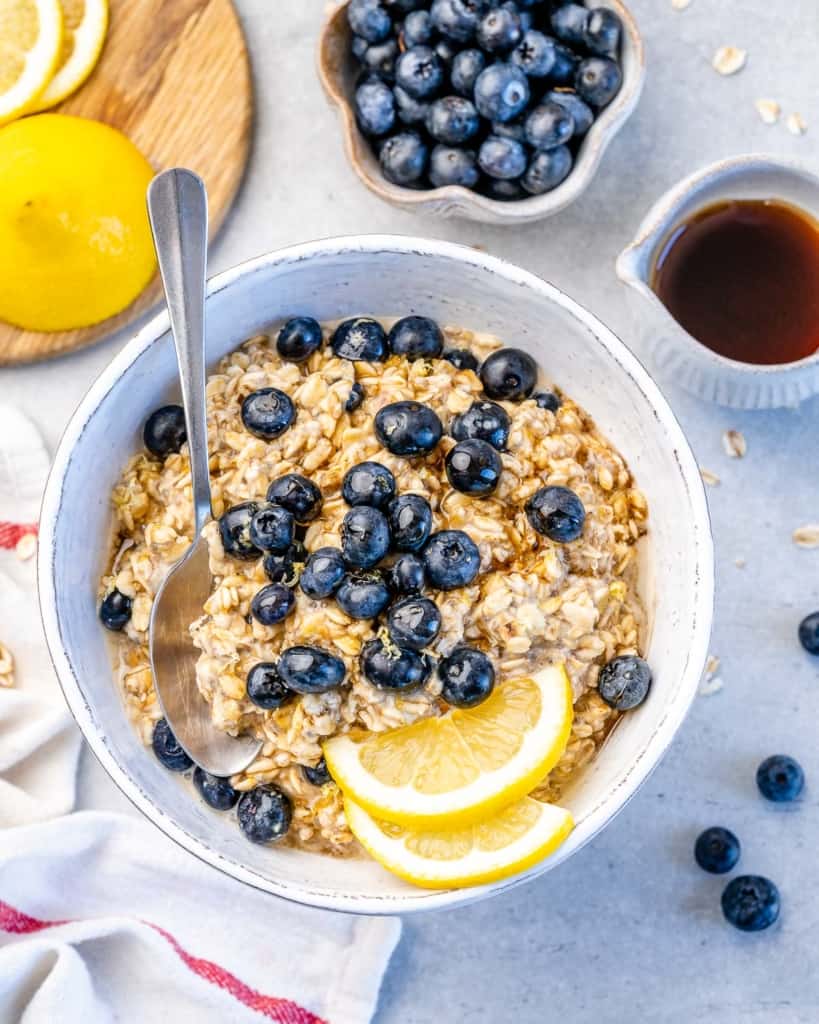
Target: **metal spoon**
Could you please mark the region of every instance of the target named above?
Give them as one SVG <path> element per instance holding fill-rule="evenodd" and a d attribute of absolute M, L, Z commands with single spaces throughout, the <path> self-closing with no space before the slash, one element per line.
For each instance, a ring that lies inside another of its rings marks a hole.
<path fill-rule="evenodd" d="M 156 596 L 151 614 L 149 639 L 152 671 L 159 700 L 173 733 L 187 753 L 205 772 L 224 777 L 242 770 L 255 758 L 262 744 L 252 737 L 232 737 L 213 725 L 209 706 L 196 685 L 196 664 L 199 653 L 193 646 L 189 632 L 190 624 L 202 615 L 203 605 L 211 591 L 208 546 L 200 531 L 212 517 L 208 461 L 205 386 L 204 330 L 207 239 L 207 200 L 204 182 L 189 170 L 173 169 L 156 176 L 148 188 L 148 211 L 177 355 L 190 456 L 194 514 L 193 544 L 184 556 L 172 567 Z"/>

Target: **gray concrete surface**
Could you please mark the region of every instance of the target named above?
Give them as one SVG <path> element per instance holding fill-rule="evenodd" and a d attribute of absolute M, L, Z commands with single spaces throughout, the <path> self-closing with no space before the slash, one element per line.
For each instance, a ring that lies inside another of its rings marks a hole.
<path fill-rule="evenodd" d="M 664 764 L 615 822 L 571 862 L 536 883 L 472 908 L 409 920 L 384 986 L 377 1024 L 550 1024 L 707 1021 L 807 1024 L 819 1021 L 819 888 L 814 884 L 819 808 L 819 672 L 796 644 L 796 625 L 803 614 L 819 607 L 819 551 L 798 550 L 789 538 L 796 525 L 819 520 L 819 399 L 792 411 L 743 415 L 702 403 L 670 387 L 666 390 L 702 463 L 723 479 L 709 492 L 718 558 L 718 598 L 712 650 L 722 658 L 723 690 L 699 699 Z M 251 161 L 243 191 L 211 257 L 213 271 L 279 245 L 312 237 L 367 231 L 428 235 L 475 243 L 547 277 L 595 311 L 630 343 L 635 339 L 613 261 L 651 202 L 676 179 L 719 156 L 762 149 L 819 163 L 819 72 L 816 61 L 819 12 L 814 0 L 694 0 L 687 12 L 675 13 L 669 0 L 631 0 L 646 41 L 649 65 L 645 94 L 635 115 L 612 146 L 592 187 L 577 204 L 552 220 L 513 231 L 416 217 L 392 210 L 365 191 L 344 162 L 334 116 L 322 100 L 312 58 L 322 0 L 237 0 L 252 51 L 258 113 Z M 743 936 L 723 923 L 718 907 L 722 883 L 695 868 L 690 849 L 700 828 L 720 822 L 736 830 L 743 843 L 742 868 L 771 875 L 782 889 L 781 923 L 767 935 Z M 0 388 L 41 424 L 52 446 L 82 392 L 125 341 L 121 337 L 46 366 L 0 371 Z M 763 803 L 754 789 L 754 769 L 763 756 L 781 750 L 801 758 L 810 780 L 801 806 L 782 810 Z M 807 119 L 809 133 L 799 138 L 761 123 L 752 105 L 757 97 L 772 97 Z M 87 757 L 82 774 L 81 805 L 129 809 L 96 764 Z M 711 53 L 723 43 L 748 49 L 748 66 L 734 78 L 720 78 L 709 67 Z M 727 460 L 719 439 L 726 427 L 743 430 L 749 445 L 745 460 Z"/>

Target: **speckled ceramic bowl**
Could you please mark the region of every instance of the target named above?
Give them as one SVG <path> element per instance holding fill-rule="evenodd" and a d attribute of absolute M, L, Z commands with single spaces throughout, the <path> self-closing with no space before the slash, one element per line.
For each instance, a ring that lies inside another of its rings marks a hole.
<path fill-rule="evenodd" d="M 621 59 L 623 82 L 619 93 L 597 119 L 582 142 L 573 169 L 564 182 L 552 191 L 540 196 L 509 202 L 496 201 L 457 185 L 425 190 L 414 190 L 394 185 L 384 178 L 370 144 L 358 129 L 352 107 L 352 96 L 357 67 L 350 51 L 351 34 L 346 15 L 347 0 L 340 3 L 334 1 L 330 3 L 320 39 L 318 58 L 319 75 L 325 92 L 338 109 L 346 154 L 357 175 L 369 189 L 384 200 L 403 209 L 444 217 L 458 217 L 500 225 L 515 225 L 546 218 L 564 209 L 586 189 L 596 172 L 607 147 L 633 111 L 641 94 L 645 73 L 645 63 L 642 40 L 633 16 L 620 0 L 606 0 L 606 4 L 620 16 L 624 27 Z"/>
<path fill-rule="evenodd" d="M 640 545 L 642 592 L 648 619 L 647 657 L 655 674 L 651 695 L 642 707 L 624 717 L 596 758 L 578 778 L 565 799 L 577 822 L 574 832 L 553 856 L 516 878 L 467 890 L 423 891 L 398 880 L 369 859 L 333 859 L 293 849 L 258 846 L 247 841 L 230 815 L 214 813 L 145 749 L 128 720 L 112 673 L 110 648 L 96 615 L 96 594 L 112 528 L 110 493 L 125 463 L 140 447 L 145 414 L 178 394 L 176 362 L 166 313 L 157 316 L 122 350 L 95 383 L 72 418 L 57 451 L 42 506 L 38 569 L 41 606 L 46 637 L 65 696 L 92 750 L 115 782 L 146 816 L 187 850 L 228 874 L 263 891 L 319 907 L 366 913 L 404 913 L 457 905 L 490 896 L 555 867 L 573 855 L 623 807 L 663 756 L 694 698 L 708 648 L 713 592 L 712 547 L 706 503 L 698 468 L 677 421 L 654 383 L 630 352 L 599 320 L 551 285 L 499 259 L 450 243 L 401 237 L 373 236 L 330 240 L 296 246 L 258 258 L 217 276 L 208 286 L 206 350 L 210 366 L 249 337 L 299 312 L 327 321 L 358 314 L 426 314 L 441 321 L 491 333 L 530 352 L 552 378 L 588 410 L 629 463 L 650 504 L 650 532 Z"/>

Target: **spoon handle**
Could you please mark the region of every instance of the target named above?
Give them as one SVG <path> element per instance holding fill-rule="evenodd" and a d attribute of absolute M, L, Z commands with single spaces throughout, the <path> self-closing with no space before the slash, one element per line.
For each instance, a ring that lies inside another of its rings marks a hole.
<path fill-rule="evenodd" d="M 148 189 L 148 212 L 177 355 L 190 456 L 194 513 L 195 537 L 212 515 L 208 459 L 208 446 L 205 391 L 205 292 L 207 249 L 207 195 L 203 181 L 190 170 L 174 168 L 155 176 Z"/>

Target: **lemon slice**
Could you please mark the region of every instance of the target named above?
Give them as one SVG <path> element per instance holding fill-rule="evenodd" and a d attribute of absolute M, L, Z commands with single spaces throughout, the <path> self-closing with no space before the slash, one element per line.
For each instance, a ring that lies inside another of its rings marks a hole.
<path fill-rule="evenodd" d="M 483 822 L 458 829 L 444 829 L 437 831 L 412 831 L 397 825 L 377 821 L 351 799 L 345 798 L 345 813 L 352 832 L 374 859 L 391 872 L 412 883 L 426 888 L 452 888 L 492 882 L 524 871 L 556 850 L 573 830 L 572 816 L 567 810 L 526 797 Z"/>
<path fill-rule="evenodd" d="M 350 735 L 336 736 L 323 746 L 328 769 L 344 793 L 376 818 L 414 828 L 455 827 L 481 821 L 525 796 L 551 769 L 565 750 L 572 722 L 572 691 L 563 665 L 547 667 L 534 678 L 511 679 L 498 686 L 488 699 L 475 709 L 454 709 L 439 718 L 426 719 L 405 727 L 359 739 Z"/>
<path fill-rule="evenodd" d="M 55 105 L 75 91 L 88 77 L 98 61 L 106 35 L 108 23 L 108 0 L 60 0 L 63 13 L 63 40 L 56 72 L 43 93 L 37 100 L 32 109 L 43 110 Z"/>
<path fill-rule="evenodd" d="M 0 124 L 4 124 L 26 111 L 45 89 L 53 75 L 59 59 L 62 40 L 62 11 L 58 0 L 0 0 Z"/>

